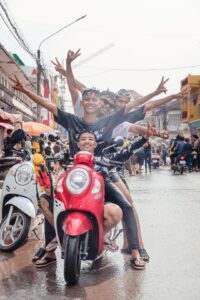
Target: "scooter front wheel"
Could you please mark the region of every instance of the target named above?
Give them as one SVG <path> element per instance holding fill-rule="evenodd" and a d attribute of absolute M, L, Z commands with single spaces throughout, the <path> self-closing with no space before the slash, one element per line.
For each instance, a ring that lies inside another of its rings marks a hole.
<path fill-rule="evenodd" d="M 80 256 L 81 249 L 81 245 L 80 236 L 67 236 L 66 241 L 66 243 L 64 247 L 64 277 L 67 284 L 71 286 L 75 284 L 78 280 L 80 276 L 81 264 L 81 254 Z"/>
<path fill-rule="evenodd" d="M 8 222 L 8 218 L 9 214 L 6 215 L 2 221 L 1 225 L 0 226 L 0 250 L 7 252 L 11 252 L 15 250 L 21 246 L 26 240 L 27 239 L 30 227 L 31 218 L 19 210 L 15 208 L 14 209 L 10 217 L 9 224 Z"/>

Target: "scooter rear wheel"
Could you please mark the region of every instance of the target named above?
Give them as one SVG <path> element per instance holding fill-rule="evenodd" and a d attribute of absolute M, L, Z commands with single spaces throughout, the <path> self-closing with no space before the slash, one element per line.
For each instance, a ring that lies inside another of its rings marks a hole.
<path fill-rule="evenodd" d="M 66 240 L 66 243 L 64 249 L 64 277 L 67 284 L 71 286 L 75 284 L 78 280 L 80 276 L 81 264 L 81 257 L 80 253 L 81 247 L 80 236 L 68 236 Z"/>
<path fill-rule="evenodd" d="M 10 222 L 8 230 L 5 230 L 6 223 L 8 215 L 5 216 L 0 226 L 0 250 L 7 252 L 11 252 L 15 250 L 21 246 L 26 240 L 27 239 L 30 227 L 31 218 L 19 210 L 15 208 L 11 216 Z"/>

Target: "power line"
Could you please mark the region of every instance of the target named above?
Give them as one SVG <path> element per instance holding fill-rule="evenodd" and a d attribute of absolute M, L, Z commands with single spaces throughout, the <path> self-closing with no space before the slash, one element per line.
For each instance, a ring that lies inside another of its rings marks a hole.
<path fill-rule="evenodd" d="M 6 21 L 0 12 L 0 17 L 1 17 L 4 23 L 8 29 L 15 39 L 24 50 L 26 51 L 26 50 L 20 41 L 15 35 L 12 31 L 9 26 L 6 22 Z"/>
<path fill-rule="evenodd" d="M 196 68 L 200 67 L 200 65 L 193 65 L 189 66 L 180 66 L 176 67 L 162 68 L 143 68 L 145 69 L 139 68 L 109 68 L 109 69 L 105 67 L 100 67 L 84 66 L 86 68 L 95 69 L 104 70 L 102 69 L 107 69 L 107 72 L 114 71 L 130 72 L 134 72 L 153 71 L 165 71 L 176 70 L 187 69 Z"/>
<path fill-rule="evenodd" d="M 10 25 L 14 31 L 15 34 L 20 42 L 20 44 L 24 50 L 30 54 L 34 59 L 36 59 L 36 55 L 33 53 L 28 45 L 19 29 L 18 27 L 17 29 L 17 25 L 14 20 L 11 20 L 11 16 L 10 18 L 8 11 L 8 8 L 4 0 L 4 6 L 1 0 L 0 5 Z"/>

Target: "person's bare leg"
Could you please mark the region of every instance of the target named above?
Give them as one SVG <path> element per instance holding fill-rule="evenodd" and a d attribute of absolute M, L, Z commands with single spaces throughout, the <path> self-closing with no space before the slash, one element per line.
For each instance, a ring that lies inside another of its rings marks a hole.
<path fill-rule="evenodd" d="M 53 214 L 50 210 L 49 208 L 49 204 L 45 198 L 41 197 L 40 199 L 40 203 L 42 211 L 44 215 L 50 224 L 54 227 L 54 219 Z"/>
<path fill-rule="evenodd" d="M 117 225 L 122 219 L 122 211 L 119 206 L 115 205 L 116 204 L 109 203 L 104 206 L 104 230 L 105 234 L 107 232 Z"/>

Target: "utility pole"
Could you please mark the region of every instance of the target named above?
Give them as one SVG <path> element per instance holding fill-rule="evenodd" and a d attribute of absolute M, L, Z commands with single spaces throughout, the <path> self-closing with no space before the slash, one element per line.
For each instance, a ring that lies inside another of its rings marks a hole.
<path fill-rule="evenodd" d="M 42 69 L 40 57 L 40 49 L 38 49 L 37 52 L 37 95 L 40 96 L 41 96 L 41 73 Z M 41 106 L 39 105 L 37 105 L 37 122 L 41 122 Z"/>
<path fill-rule="evenodd" d="M 75 23 L 86 17 L 88 15 L 85 15 L 68 24 L 58 30 L 45 38 L 40 42 L 37 52 L 37 87 L 37 95 L 40 96 L 41 96 L 41 79 L 42 69 L 41 58 L 41 54 L 40 49 L 42 44 L 47 40 L 60 32 Z M 41 106 L 37 105 L 37 121 L 40 122 L 41 122 Z"/>

